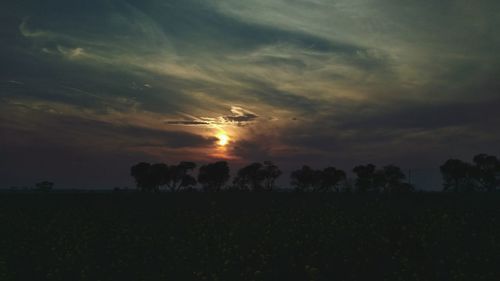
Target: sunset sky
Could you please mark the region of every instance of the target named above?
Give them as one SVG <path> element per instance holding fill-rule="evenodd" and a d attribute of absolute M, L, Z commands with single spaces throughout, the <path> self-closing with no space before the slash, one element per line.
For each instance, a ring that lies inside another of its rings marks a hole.
<path fill-rule="evenodd" d="M 235 168 L 252 161 L 272 160 L 286 171 L 308 164 L 316 168 L 332 165 L 347 170 L 357 164 L 396 165 L 424 173 L 420 178 L 431 177 L 440 164 L 452 156 L 468 160 L 479 152 L 500 155 L 500 2 L 496 0 L 258 0 L 92 0 L 64 1 L 6 0 L 0 4 L 0 187 L 31 185 L 40 180 L 54 180 L 56 187 L 97 188 L 133 186 L 128 167 L 140 161 L 175 163 L 186 159 L 202 164 L 224 158 Z"/>

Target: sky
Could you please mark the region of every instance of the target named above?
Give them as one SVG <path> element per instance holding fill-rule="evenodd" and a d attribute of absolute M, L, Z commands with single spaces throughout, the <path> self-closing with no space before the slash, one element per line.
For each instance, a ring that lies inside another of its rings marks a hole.
<path fill-rule="evenodd" d="M 140 161 L 175 163 L 186 159 L 201 164 L 219 160 L 228 160 L 234 169 L 254 161 L 272 160 L 286 172 L 306 164 L 318 168 L 332 165 L 350 171 L 356 164 L 399 165 L 405 170 L 412 169 L 422 189 L 433 189 L 437 183 L 439 165 L 449 158 L 469 160 L 477 153 L 500 154 L 500 31 L 500 2 L 495 0 L 142 0 L 45 0 L 9 0 L 0 2 L 0 186 L 29 186 L 40 180 L 53 180 L 57 187 L 88 188 L 108 188 L 133 185 L 129 167 Z"/>

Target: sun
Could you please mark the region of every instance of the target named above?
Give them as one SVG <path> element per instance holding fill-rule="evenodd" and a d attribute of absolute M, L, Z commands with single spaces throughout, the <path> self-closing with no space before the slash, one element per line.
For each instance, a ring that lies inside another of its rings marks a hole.
<path fill-rule="evenodd" d="M 229 136 L 228 138 L 227 134 L 223 133 L 220 133 L 217 135 L 218 141 L 219 139 L 218 144 L 220 146 L 226 146 L 229 142 Z"/>

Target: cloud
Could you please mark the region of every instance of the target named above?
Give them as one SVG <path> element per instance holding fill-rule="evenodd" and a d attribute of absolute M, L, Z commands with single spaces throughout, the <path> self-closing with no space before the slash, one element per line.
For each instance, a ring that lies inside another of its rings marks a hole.
<path fill-rule="evenodd" d="M 269 148 L 262 143 L 258 141 L 254 140 L 242 140 L 236 142 L 232 148 L 231 154 L 239 158 L 243 162 L 248 162 L 246 163 L 257 161 L 263 161 L 271 158 L 271 154 Z"/>
<path fill-rule="evenodd" d="M 500 118 L 496 113 L 497 109 L 500 105 L 500 100 L 497 98 L 486 98 L 488 99 L 469 101 L 464 100 L 433 102 L 434 103 L 398 100 L 388 101 L 382 104 L 367 104 L 361 109 L 356 110 L 355 108 L 348 109 L 334 117 L 328 117 L 337 119 L 339 129 L 382 129 L 387 130 L 410 129 L 432 129 L 459 126 L 466 127 L 486 128 L 500 124 Z"/>
<path fill-rule="evenodd" d="M 51 54 L 58 53 L 68 58 L 69 59 L 76 59 L 80 57 L 85 56 L 86 54 L 83 48 L 77 47 L 73 48 L 69 48 L 61 46 L 57 46 L 56 51 L 53 51 L 43 47 L 42 51 Z"/>
<path fill-rule="evenodd" d="M 36 126 L 30 127 L 21 127 L 9 125 L 0 127 L 3 133 L 9 134 L 3 141 L 4 145 L 9 146 L 17 146 L 21 144 L 30 145 L 30 140 L 24 138 L 28 135 L 31 136 L 31 141 L 36 141 L 37 145 L 43 145 L 69 147 L 76 149 L 90 149 L 124 153 L 150 148 L 179 149 L 207 149 L 213 147 L 217 139 L 214 137 L 208 137 L 184 131 L 175 131 L 144 127 L 133 125 L 114 124 L 104 121 L 84 119 L 76 117 L 62 116 L 51 116 L 38 114 L 39 118 L 43 118 L 42 122 Z"/>
<path fill-rule="evenodd" d="M 463 145 L 462 152 L 474 149 L 498 150 L 496 127 L 500 124 L 494 110 L 498 107 L 500 34 L 496 30 L 500 19 L 495 13 L 500 6 L 499 1 L 483 0 L 471 5 L 465 1 L 419 2 L 348 0 L 281 0 L 159 1 L 69 1 L 55 0 L 42 2 L 30 0 L 1 4 L 0 49 L 0 63 L 9 67 L 0 68 L 0 93 L 1 123 L 28 133 L 15 141 L 43 138 L 61 145 L 58 138 L 84 146 L 141 149 L 139 155 L 197 156 L 202 162 L 209 159 L 205 150 L 213 144 L 209 136 L 219 129 L 223 129 L 234 138 L 234 154 L 249 159 L 254 155 L 276 157 L 290 164 L 307 161 L 326 164 L 330 159 L 388 159 L 388 149 L 396 159 L 428 158 L 453 152 L 446 142 Z"/>
<path fill-rule="evenodd" d="M 237 106 L 233 106 L 231 107 L 231 111 L 234 115 L 230 115 L 222 116 L 222 119 L 229 123 L 235 123 L 239 125 L 240 126 L 246 124 L 244 123 L 249 123 L 257 119 L 258 115 L 242 108 L 242 107 Z"/>
<path fill-rule="evenodd" d="M 24 83 L 19 81 L 14 80 L 10 80 L 5 82 L 17 85 L 24 85 Z"/>
<path fill-rule="evenodd" d="M 231 106 L 232 115 L 224 115 L 213 118 L 214 117 L 193 117 L 189 115 L 192 118 L 188 120 L 165 120 L 164 122 L 169 125 L 199 126 L 210 127 L 224 125 L 229 125 L 244 126 L 253 123 L 259 116 L 254 113 L 243 108 L 238 106 Z"/>
<path fill-rule="evenodd" d="M 207 125 L 211 125 L 212 123 L 205 121 L 186 120 L 168 120 L 164 123 L 171 125 L 183 125 L 190 126 Z"/>

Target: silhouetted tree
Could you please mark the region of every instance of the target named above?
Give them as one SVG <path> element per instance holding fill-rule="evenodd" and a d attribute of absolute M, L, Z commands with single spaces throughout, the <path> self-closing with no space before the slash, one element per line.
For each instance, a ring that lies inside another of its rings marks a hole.
<path fill-rule="evenodd" d="M 264 178 L 264 174 L 262 169 L 263 165 L 260 163 L 253 163 L 240 169 L 237 174 L 233 181 L 233 184 L 236 189 L 246 191 L 246 190 L 261 191 L 262 189 Z"/>
<path fill-rule="evenodd" d="M 52 190 L 55 183 L 47 181 L 43 181 L 43 182 L 36 183 L 36 189 L 37 191 L 48 192 Z"/>
<path fill-rule="evenodd" d="M 196 168 L 196 164 L 192 162 L 182 162 L 177 165 L 173 165 L 169 166 L 163 163 L 158 163 L 151 165 L 152 164 L 142 162 L 135 165 L 131 168 L 131 176 L 133 176 L 139 189 L 146 192 L 156 192 L 160 190 L 160 187 L 165 187 L 170 191 L 177 192 L 184 188 L 188 188 L 196 185 L 196 179 L 189 173 Z"/>
<path fill-rule="evenodd" d="M 199 170 L 198 181 L 202 186 L 205 191 L 220 191 L 229 179 L 230 178 L 228 162 L 224 161 L 217 162 L 201 166 Z"/>
<path fill-rule="evenodd" d="M 161 186 L 164 186 L 167 182 L 170 175 L 169 174 L 169 168 L 166 164 L 162 163 L 156 163 L 150 166 L 149 177 L 148 181 L 150 185 L 151 191 L 157 192 L 159 191 Z"/>
<path fill-rule="evenodd" d="M 355 184 L 356 190 L 360 192 L 366 192 L 370 191 L 377 190 L 377 185 L 379 185 L 380 175 L 376 175 L 376 166 L 372 164 L 364 165 L 356 166 L 353 171 L 357 176 Z"/>
<path fill-rule="evenodd" d="M 168 167 L 168 172 L 167 172 L 165 184 L 170 191 L 175 192 L 181 191 L 183 189 L 187 189 L 196 185 L 196 179 L 189 173 L 196 168 L 196 164 L 193 162 L 181 162 L 177 165 L 172 165 Z"/>
<path fill-rule="evenodd" d="M 154 178 L 158 176 L 152 176 L 152 165 L 148 163 L 142 162 L 131 167 L 131 171 L 130 174 L 135 180 L 138 189 L 144 192 L 150 192 L 155 191 L 155 186 L 159 186 L 155 184 Z M 158 171 L 158 167 L 155 169 Z"/>
<path fill-rule="evenodd" d="M 134 179 L 136 183 L 137 188 L 141 190 L 142 191 L 147 191 L 147 183 L 149 175 L 150 166 L 152 166 L 148 163 L 142 162 L 131 167 L 130 174 Z"/>
<path fill-rule="evenodd" d="M 275 186 L 275 183 L 277 179 L 281 176 L 282 172 L 273 162 L 269 161 L 264 161 L 262 169 L 263 171 L 264 182 L 263 185 L 264 190 L 271 191 L 272 191 Z"/>
<path fill-rule="evenodd" d="M 263 164 L 259 163 L 253 163 L 247 166 L 240 169 L 237 174 L 233 181 L 233 185 L 235 189 L 240 190 L 265 191 L 271 191 L 274 187 L 276 179 L 282 174 L 281 170 L 275 165 L 269 161 L 265 161 Z"/>
<path fill-rule="evenodd" d="M 402 171 L 400 167 L 393 165 L 385 166 L 381 172 L 383 176 L 382 184 L 383 186 L 383 191 L 386 192 L 393 193 L 410 192 L 414 190 L 414 188 L 411 184 L 403 182 L 406 177 Z"/>
<path fill-rule="evenodd" d="M 361 165 L 354 168 L 353 172 L 357 175 L 356 184 L 357 191 L 362 192 L 384 192 L 388 193 L 405 192 L 410 192 L 414 190 L 414 188 L 411 184 L 403 182 L 406 177 L 399 166 L 391 165 L 386 166 L 381 169 L 376 169 L 376 165 L 370 164 L 365 166 Z"/>
<path fill-rule="evenodd" d="M 336 169 L 335 167 L 328 167 L 321 171 L 317 171 L 315 172 L 319 174 L 319 181 L 320 181 L 319 185 L 316 190 L 317 191 L 340 191 L 340 184 L 344 181 L 346 180 L 346 174 L 344 171 Z"/>
<path fill-rule="evenodd" d="M 405 177 L 404 173 L 403 173 L 399 167 L 393 165 L 390 165 L 383 167 L 383 169 L 377 173 L 381 176 L 380 182 L 382 187 L 382 191 L 386 192 L 390 192 L 398 187 L 402 182 L 402 181 Z"/>
<path fill-rule="evenodd" d="M 477 173 L 477 169 L 472 165 L 468 163 L 458 159 L 448 159 L 440 168 L 443 179 L 443 187 L 444 191 L 474 191 L 476 186 L 475 180 Z"/>
<path fill-rule="evenodd" d="M 476 175 L 476 180 L 482 190 L 489 191 L 495 191 L 499 185 L 500 167 L 500 162 L 497 157 L 485 154 L 477 154 L 473 159 L 476 169 L 475 177 Z"/>
<path fill-rule="evenodd" d="M 341 190 L 341 183 L 345 183 L 346 179 L 346 174 L 344 171 L 336 169 L 335 167 L 328 167 L 322 170 L 318 170 L 312 169 L 308 166 L 304 166 L 300 169 L 292 172 L 291 177 L 292 180 L 291 183 L 297 191 L 311 191 L 316 192 L 339 191 Z"/>
<path fill-rule="evenodd" d="M 309 166 L 305 165 L 300 169 L 292 172 L 291 175 L 291 185 L 294 186 L 296 191 L 311 191 L 316 189 L 320 185 L 321 181 L 321 174 L 319 171 L 311 169 Z"/>

